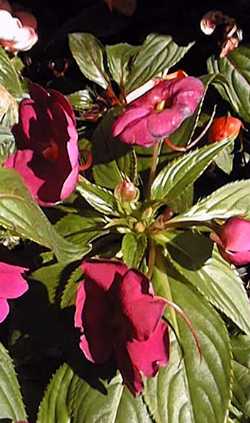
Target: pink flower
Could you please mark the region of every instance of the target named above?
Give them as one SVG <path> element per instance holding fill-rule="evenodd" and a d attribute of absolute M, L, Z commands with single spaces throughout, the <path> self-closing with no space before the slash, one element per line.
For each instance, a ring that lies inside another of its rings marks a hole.
<path fill-rule="evenodd" d="M 0 262 L 0 322 L 2 322 L 7 316 L 9 312 L 9 306 L 7 300 L 17 298 L 24 294 L 28 289 L 28 284 L 21 275 L 26 269 L 22 267 L 8 264 Z"/>
<path fill-rule="evenodd" d="M 134 395 L 141 393 L 143 388 L 142 373 L 147 377 L 154 376 L 160 367 L 166 365 L 169 359 L 169 343 L 168 326 L 162 319 L 165 306 L 165 300 L 153 295 L 149 280 L 141 273 L 135 270 L 129 270 L 126 265 L 118 262 L 90 260 L 83 262 L 81 267 L 85 275 L 84 280 L 78 286 L 76 301 L 75 327 L 80 328 L 83 333 L 80 342 L 80 346 L 86 358 L 94 363 L 102 363 L 108 360 L 111 356 L 115 357 L 117 365 L 122 375 L 124 382 Z"/>
<path fill-rule="evenodd" d="M 237 266 L 245 265 L 250 263 L 250 221 L 242 218 L 236 217 L 232 217 L 225 222 L 220 229 L 218 234 L 212 233 L 211 237 L 217 244 L 220 252 L 224 259 L 233 264 Z"/>
<path fill-rule="evenodd" d="M 132 101 L 122 115 L 117 118 L 113 125 L 112 132 L 114 137 L 118 137 L 124 142 L 130 144 L 135 144 L 146 147 L 152 147 L 159 139 L 164 138 L 175 132 L 185 119 L 193 114 L 199 103 L 204 92 L 204 87 L 202 83 L 199 79 L 193 77 L 177 78 L 161 81 L 143 95 L 134 101 Z"/>
<path fill-rule="evenodd" d="M 38 39 L 37 30 L 37 22 L 35 17 L 31 13 L 20 10 L 13 9 L 7 0 L 0 0 L 0 45 L 9 51 L 14 52 L 21 51 L 25 51 L 31 49 Z"/>
<path fill-rule="evenodd" d="M 60 93 L 54 90 L 47 91 L 36 84 L 31 84 L 30 94 L 32 99 L 25 99 L 21 101 L 19 111 L 19 123 L 13 127 L 13 132 L 16 139 L 17 151 L 13 154 L 5 161 L 4 166 L 10 168 L 14 168 L 19 172 L 34 198 L 41 206 L 50 206 L 68 197 L 74 191 L 77 181 L 79 168 L 78 137 L 75 119 L 72 108 L 64 96 Z"/>

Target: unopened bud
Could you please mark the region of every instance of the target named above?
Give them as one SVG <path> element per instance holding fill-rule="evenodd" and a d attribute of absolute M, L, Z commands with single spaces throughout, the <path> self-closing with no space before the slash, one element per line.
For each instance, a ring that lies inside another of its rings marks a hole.
<path fill-rule="evenodd" d="M 116 199 L 122 202 L 136 202 L 139 196 L 139 191 L 131 181 L 127 179 L 125 179 L 119 183 L 116 187 L 114 191 L 114 196 L 115 194 Z"/>
<path fill-rule="evenodd" d="M 134 228 L 137 233 L 142 233 L 144 232 L 146 228 L 144 224 L 141 222 L 137 222 L 134 227 Z"/>

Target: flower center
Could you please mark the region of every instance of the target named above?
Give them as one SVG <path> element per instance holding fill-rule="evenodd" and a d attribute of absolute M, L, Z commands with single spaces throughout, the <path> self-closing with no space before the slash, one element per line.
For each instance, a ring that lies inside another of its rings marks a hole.
<path fill-rule="evenodd" d="M 172 106 L 172 101 L 169 97 L 169 99 L 161 100 L 160 102 L 156 103 L 155 107 L 155 111 L 158 112 L 162 112 L 164 109 L 169 108 Z"/>

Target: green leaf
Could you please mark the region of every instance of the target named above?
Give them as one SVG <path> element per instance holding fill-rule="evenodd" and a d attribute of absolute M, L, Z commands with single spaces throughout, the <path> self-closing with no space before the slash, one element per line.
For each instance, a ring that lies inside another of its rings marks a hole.
<path fill-rule="evenodd" d="M 139 87 L 152 78 L 158 76 L 162 72 L 166 73 L 170 67 L 173 67 L 177 62 L 181 60 L 188 50 L 192 47 L 194 43 L 190 43 L 184 47 L 178 46 L 173 40 L 171 36 L 165 35 L 150 34 L 148 35 L 139 52 L 135 58 L 131 66 L 131 71 L 125 88 L 127 93 L 128 93 Z"/>
<path fill-rule="evenodd" d="M 79 183 L 77 187 L 77 190 L 84 199 L 95 209 L 101 213 L 115 216 L 119 215 L 117 204 L 116 200 L 111 192 L 106 189 L 99 186 L 93 184 L 83 177 L 79 178 Z"/>
<path fill-rule="evenodd" d="M 169 234 L 169 241 L 166 245 L 170 260 L 178 272 L 189 282 L 212 304 L 230 319 L 243 331 L 250 334 L 250 312 L 249 301 L 242 282 L 237 272 L 221 257 L 216 248 L 213 249 L 213 243 L 203 235 L 189 231 L 177 235 Z"/>
<path fill-rule="evenodd" d="M 67 283 L 62 295 L 61 302 L 61 308 L 63 308 L 71 306 L 75 304 L 76 290 L 77 286 L 77 282 L 83 279 L 83 275 L 82 271 L 80 267 L 79 267 L 73 271 L 70 276 Z"/>
<path fill-rule="evenodd" d="M 229 175 L 232 172 L 233 168 L 233 164 L 234 156 L 233 154 L 234 146 L 235 145 L 230 143 L 225 149 L 218 154 L 214 161 L 219 168 L 227 174 Z"/>
<path fill-rule="evenodd" d="M 68 95 L 68 98 L 73 108 L 81 112 L 81 111 L 88 110 L 94 105 L 93 100 L 91 97 L 89 90 L 85 89 L 86 90 L 81 90 Z"/>
<path fill-rule="evenodd" d="M 104 227 L 108 221 L 104 217 L 92 211 L 85 211 L 78 214 L 70 213 L 61 218 L 55 225 L 56 230 L 64 237 L 69 241 L 74 244 L 81 246 L 84 250 L 91 249 L 91 242 L 99 237 L 105 235 L 110 231 L 105 230 Z"/>
<path fill-rule="evenodd" d="M 121 88 L 124 88 L 128 79 L 129 79 L 131 70 L 131 66 L 134 58 L 140 50 L 142 46 L 133 46 L 129 44 L 125 43 L 122 43 L 110 46 L 106 46 L 107 59 L 110 72 L 113 78 Z"/>
<path fill-rule="evenodd" d="M 97 388 L 93 388 L 86 382 L 78 377 L 68 365 L 64 364 L 56 373 L 52 379 L 41 404 L 40 405 L 37 423 L 53 423 L 57 422 L 64 423 L 124 423 L 152 423 L 141 397 L 133 398 L 126 388 L 121 383 L 121 377 L 114 377 L 109 384 L 99 380 L 102 392 Z"/>
<path fill-rule="evenodd" d="M 0 48 L 0 85 L 3 85 L 7 91 L 17 99 L 21 99 L 24 93 L 18 74 L 8 55 L 3 48 Z"/>
<path fill-rule="evenodd" d="M 237 407 L 241 411 L 245 414 L 246 417 L 250 418 L 250 369 L 245 367 L 242 365 L 234 361 L 233 364 L 234 379 L 233 392 L 233 402 Z"/>
<path fill-rule="evenodd" d="M 244 366 L 250 369 L 250 335 L 245 335 L 239 334 L 231 337 L 231 342 L 234 360 Z"/>
<path fill-rule="evenodd" d="M 94 179 L 96 183 L 96 184 L 109 189 L 113 189 L 121 182 L 123 178 L 117 163 L 114 159 L 108 163 L 99 164 L 93 167 L 92 170 Z"/>
<path fill-rule="evenodd" d="M 172 208 L 173 209 L 175 213 L 182 213 L 189 209 L 193 204 L 194 188 L 192 184 L 185 189 L 183 191 L 179 196 L 177 196 L 168 202 L 168 207 Z"/>
<path fill-rule="evenodd" d="M 157 262 L 153 275 L 153 281 L 155 290 L 158 295 L 162 295 L 175 302 L 186 314 L 190 320 L 199 340 L 202 356 L 199 357 L 194 341 L 189 329 L 180 317 L 171 309 L 173 317 L 172 323 L 177 333 L 183 352 L 176 345 L 170 352 L 170 364 L 165 368 L 161 369 L 156 377 L 147 380 L 143 397 L 154 420 L 158 423 L 224 423 L 227 417 L 231 393 L 231 381 L 232 377 L 231 366 L 231 355 L 229 339 L 224 323 L 216 312 L 197 291 L 193 289 L 191 285 L 180 282 L 167 265 Z"/>
<path fill-rule="evenodd" d="M 128 233 L 124 235 L 122 242 L 122 247 L 123 261 L 130 267 L 132 267 L 139 268 L 147 247 L 147 237 L 143 234 Z"/>
<path fill-rule="evenodd" d="M 247 47 L 239 47 L 229 54 L 227 57 L 219 59 L 215 59 L 215 57 L 210 57 L 207 63 L 209 73 L 220 73 L 224 78 L 216 78 L 213 83 L 223 98 L 229 102 L 234 109 L 245 121 L 250 122 L 250 112 L 249 108 L 250 94 L 250 69 L 249 65 L 250 55 L 250 49 Z"/>
<path fill-rule="evenodd" d="M 27 419 L 18 381 L 16 376 L 12 361 L 7 351 L 0 342 L 0 418 L 8 418 L 14 421 L 23 421 Z"/>
<path fill-rule="evenodd" d="M 228 145 L 228 141 L 223 141 L 223 142 L 210 145 L 186 154 L 172 162 L 162 169 L 153 182 L 151 189 L 151 199 L 161 201 L 167 202 L 177 198 L 187 187 L 193 184 L 206 168 L 213 160 L 219 152 L 223 150 Z"/>
<path fill-rule="evenodd" d="M 95 130 L 93 136 L 93 155 L 95 158 L 95 163 L 92 169 L 93 174 L 96 184 L 113 190 L 119 182 L 121 182 L 126 174 L 132 181 L 137 171 L 137 165 L 136 156 L 133 149 L 117 139 L 114 139 L 112 135 L 112 124 L 121 108 L 113 108 L 107 112 L 105 116 Z"/>
<path fill-rule="evenodd" d="M 109 83 L 109 78 L 104 68 L 103 55 L 104 48 L 100 42 L 92 34 L 86 33 L 75 33 L 69 35 L 69 44 L 71 52 L 79 67 L 81 71 L 85 77 L 101 86 L 102 88 L 107 89 Z"/>
<path fill-rule="evenodd" d="M 56 291 L 62 280 L 62 276 L 65 265 L 61 263 L 53 263 L 55 264 L 51 264 L 44 266 L 43 266 L 33 272 L 32 273 L 29 277 L 29 278 L 33 280 L 38 281 L 43 284 L 46 288 L 47 289 L 48 297 L 50 303 L 54 303 L 56 299 Z"/>
<path fill-rule="evenodd" d="M 194 221 L 199 222 L 204 222 L 213 219 L 227 219 L 232 216 L 243 215 L 246 217 L 250 217 L 250 184 L 249 180 L 230 183 L 212 193 L 211 195 L 201 200 L 190 209 L 184 213 L 177 216 L 170 220 L 172 223 L 183 222 L 190 222 Z"/>
<path fill-rule="evenodd" d="M 12 169 L 0 168 L 0 223 L 5 227 L 14 231 L 19 235 L 29 239 L 52 250 L 59 261 L 68 262 L 76 260 L 80 258 L 84 255 L 84 250 L 63 239 L 56 231 L 38 205 L 33 200 L 30 194 L 18 173 Z"/>
<path fill-rule="evenodd" d="M 12 133 L 8 128 L 1 126 L 0 129 L 0 162 L 3 163 L 10 154 L 14 153 L 16 148 L 14 135 Z"/>
<path fill-rule="evenodd" d="M 244 413 L 246 419 L 250 417 L 250 337 L 243 335 L 236 335 L 231 338 L 232 349 L 234 358 L 233 365 L 234 376 L 233 393 L 233 403 L 240 411 Z"/>

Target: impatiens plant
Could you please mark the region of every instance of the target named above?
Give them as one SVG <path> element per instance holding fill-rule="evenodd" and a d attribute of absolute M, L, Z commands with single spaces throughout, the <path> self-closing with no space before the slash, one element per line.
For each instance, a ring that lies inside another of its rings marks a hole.
<path fill-rule="evenodd" d="M 110 422 L 135 423 L 240 423 L 249 421 L 250 351 L 250 312 L 247 279 L 250 261 L 250 181 L 243 176 L 249 167 L 248 135 L 250 86 L 248 73 L 244 66 L 250 59 L 249 47 L 240 47 L 222 58 L 211 57 L 208 61 L 208 73 L 199 77 L 194 67 L 193 72 L 178 71 L 176 67 L 193 45 L 179 46 L 167 35 L 150 34 L 141 45 L 118 44 L 105 46 L 90 33 L 69 35 L 69 47 L 83 77 L 68 86 L 78 86 L 79 90 L 66 95 L 36 81 L 28 81 L 19 73 L 20 63 L 11 59 L 4 50 L 0 52 L 0 83 L 18 107 L 18 113 L 13 117 L 6 106 L 0 133 L 0 150 L 2 167 L 0 171 L 0 240 L 4 258 L 0 270 L 0 321 L 8 314 L 7 300 L 21 296 L 27 288 L 22 272 L 29 267 L 29 291 L 15 302 L 7 319 L 2 323 L 3 335 L 2 342 L 9 350 L 19 376 L 27 412 L 24 407 L 12 364 L 6 350 L 0 344 L 0 418 L 41 423 L 70 422 L 77 423 Z M 41 382 L 33 405 L 29 390 L 29 370 Z M 20 267 L 6 265 L 13 254 L 17 256 Z"/>

